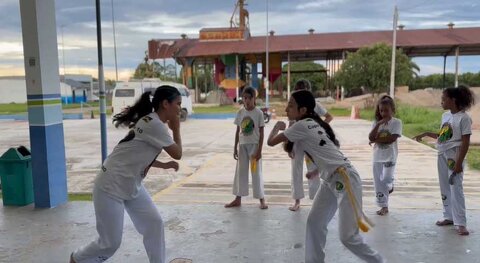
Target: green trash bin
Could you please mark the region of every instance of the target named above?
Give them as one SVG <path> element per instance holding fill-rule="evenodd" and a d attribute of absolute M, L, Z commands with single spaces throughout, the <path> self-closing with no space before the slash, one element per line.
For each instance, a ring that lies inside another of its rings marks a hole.
<path fill-rule="evenodd" d="M 0 175 L 3 203 L 4 206 L 23 206 L 34 202 L 31 160 L 31 153 L 26 147 L 21 146 L 17 148 L 11 148 L 4 153 L 0 158 Z"/>

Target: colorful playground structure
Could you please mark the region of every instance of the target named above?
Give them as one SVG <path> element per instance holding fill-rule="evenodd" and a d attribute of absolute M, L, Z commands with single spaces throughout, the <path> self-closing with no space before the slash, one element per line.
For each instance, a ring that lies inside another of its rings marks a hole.
<path fill-rule="evenodd" d="M 341 87 L 335 87 L 331 80 L 347 56 L 349 52 L 354 52 L 362 47 L 373 45 L 380 42 L 392 44 L 392 30 L 384 31 L 351 32 L 333 33 L 315 33 L 315 29 L 309 29 L 307 34 L 287 35 L 276 35 L 272 29 L 267 36 L 254 36 L 250 35 L 249 14 L 245 8 L 246 0 L 238 0 L 230 22 L 230 27 L 210 28 L 204 28 L 199 30 L 199 38 L 190 38 L 184 34 L 178 39 L 153 39 L 148 42 L 148 59 L 165 59 L 172 58 L 183 67 L 182 75 L 184 84 L 190 88 L 195 88 L 194 81 L 195 66 L 208 64 L 213 65 L 215 84 L 224 89 L 230 98 L 236 97 L 239 89 L 246 85 L 256 88 L 262 94 L 267 79 L 280 95 L 283 95 L 283 89 L 286 85 L 288 94 L 290 93 L 291 74 L 297 73 L 290 70 L 290 62 L 301 61 L 325 61 L 326 88 L 337 90 L 337 100 Z M 458 56 L 463 55 L 480 55 L 480 27 L 464 28 L 455 28 L 453 24 L 449 22 L 448 27 L 439 29 L 419 29 L 407 30 L 402 25 L 398 27 L 396 48 L 403 49 L 404 53 L 411 57 L 440 56 L 444 57 L 444 75 L 447 56 L 456 55 L 456 69 L 458 69 Z M 287 74 L 287 83 L 280 83 L 282 74 Z M 282 70 L 282 63 L 287 63 L 287 70 Z M 261 71 L 258 70 L 261 63 Z M 268 63 L 269 69 L 265 69 Z"/>

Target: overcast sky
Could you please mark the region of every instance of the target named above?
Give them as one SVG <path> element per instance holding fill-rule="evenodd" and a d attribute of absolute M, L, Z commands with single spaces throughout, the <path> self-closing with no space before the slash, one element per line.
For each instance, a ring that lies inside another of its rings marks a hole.
<path fill-rule="evenodd" d="M 399 8 L 400 23 L 405 25 L 407 29 L 434 28 L 445 28 L 449 22 L 454 22 L 457 27 L 480 27 L 480 0 L 401 0 L 395 1 L 377 0 L 269 0 L 269 28 L 279 34 L 305 34 L 309 28 L 314 28 L 316 33 L 376 30 L 391 30 L 393 8 L 396 2 Z M 118 65 L 121 79 L 126 79 L 133 74 L 135 67 L 141 62 L 149 40 L 155 38 L 179 38 L 183 32 L 192 38 L 197 37 L 200 29 L 204 27 L 228 27 L 236 0 L 113 0 L 115 15 Z M 67 73 L 87 73 L 97 76 L 97 61 L 95 15 L 95 0 L 55 0 L 60 68 L 62 74 L 62 27 L 64 32 L 65 66 Z M 24 74 L 19 0 L 0 0 L 0 76 Z M 111 0 L 101 0 L 105 74 L 107 78 L 114 78 L 114 62 Z M 250 26 L 252 35 L 264 35 L 266 31 L 266 0 L 249 0 L 247 8 L 250 14 Z M 443 57 L 415 59 L 421 68 L 421 75 L 433 73 L 441 73 L 443 65 Z M 479 56 L 460 58 L 460 72 L 480 72 Z M 447 71 L 454 72 L 454 58 L 447 59 Z"/>

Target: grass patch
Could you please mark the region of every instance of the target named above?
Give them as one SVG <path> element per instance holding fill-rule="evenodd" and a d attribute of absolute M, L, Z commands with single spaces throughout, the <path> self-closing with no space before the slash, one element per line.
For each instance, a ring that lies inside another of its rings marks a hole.
<path fill-rule="evenodd" d="M 91 201 L 93 200 L 92 195 L 91 193 L 69 193 L 68 196 L 68 201 Z"/>
<path fill-rule="evenodd" d="M 432 109 L 420 107 L 414 107 L 402 105 L 399 105 L 397 112 L 397 118 L 401 119 L 403 123 L 403 134 L 408 137 L 412 137 L 417 135 L 423 132 L 430 131 L 438 131 L 440 127 L 441 123 L 441 118 L 443 111 L 439 109 Z"/>
<path fill-rule="evenodd" d="M 9 103 L 7 104 L 0 104 L 0 114 L 8 115 L 15 114 L 25 113 L 28 111 L 27 104 L 25 103 Z M 82 107 L 80 103 L 77 103 L 73 104 L 62 104 L 62 109 L 77 109 Z M 98 111 L 99 107 L 99 102 L 88 102 L 90 103 L 86 103 L 94 109 L 94 110 Z M 111 101 L 107 101 L 107 113 L 109 109 L 111 112 Z M 83 106 L 84 110 L 88 110 L 89 108 L 88 106 L 84 105 Z"/>
<path fill-rule="evenodd" d="M 471 146 L 469 149 L 467 156 L 467 158 L 468 166 L 472 169 L 480 170 L 480 147 L 476 146 Z"/>
<path fill-rule="evenodd" d="M 75 193 L 72 193 L 68 194 L 68 201 L 92 201 L 93 199 L 93 197 L 91 193 L 83 193 L 79 194 Z M 0 199 L 2 199 L 2 193 L 0 190 Z"/>
<path fill-rule="evenodd" d="M 342 108 L 327 108 L 327 111 L 334 117 L 344 117 L 349 116 L 351 115 L 351 111 L 350 109 Z"/>
<path fill-rule="evenodd" d="M 232 105 L 224 105 L 222 106 L 201 107 L 194 107 L 193 110 L 194 113 L 205 114 L 224 113 L 236 113 L 238 110 L 239 109 Z"/>
<path fill-rule="evenodd" d="M 0 104 L 0 114 L 14 114 L 23 113 L 27 112 L 27 105 L 24 103 L 10 103 L 6 104 Z"/>

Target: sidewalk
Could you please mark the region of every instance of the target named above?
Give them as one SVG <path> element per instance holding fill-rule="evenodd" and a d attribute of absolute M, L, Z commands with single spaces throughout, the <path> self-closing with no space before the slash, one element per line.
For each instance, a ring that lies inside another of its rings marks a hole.
<path fill-rule="evenodd" d="M 304 252 L 305 224 L 309 208 L 302 208 L 298 213 L 293 213 L 280 206 L 272 206 L 267 210 L 261 210 L 254 206 L 249 205 L 234 209 L 226 209 L 219 205 L 173 205 L 161 204 L 158 208 L 164 220 L 167 246 L 167 260 L 177 257 L 191 258 L 196 263 L 297 263 L 304 262 Z M 96 234 L 92 202 L 71 202 L 60 207 L 52 209 L 35 209 L 31 207 L 15 208 L 5 208 L 0 205 L 0 231 L 2 239 L 0 247 L 0 262 L 21 262 L 54 263 L 67 262 L 71 251 L 95 238 Z M 479 262 L 480 254 L 480 237 L 477 229 L 480 224 L 480 211 L 468 212 L 468 219 L 472 232 L 469 237 L 459 237 L 451 227 L 438 227 L 433 224 L 441 215 L 441 211 L 405 210 L 397 210 L 384 217 L 370 216 L 376 225 L 369 233 L 363 235 L 369 244 L 385 256 L 389 263 L 432 263 L 445 262 L 468 263 Z M 127 215 L 122 246 L 108 262 L 128 263 L 135 262 L 148 262 L 140 236 L 135 230 Z M 330 224 L 326 250 L 326 262 L 353 263 L 361 262 L 339 242 L 336 216 Z M 370 215 L 374 212 L 367 210 Z"/>

